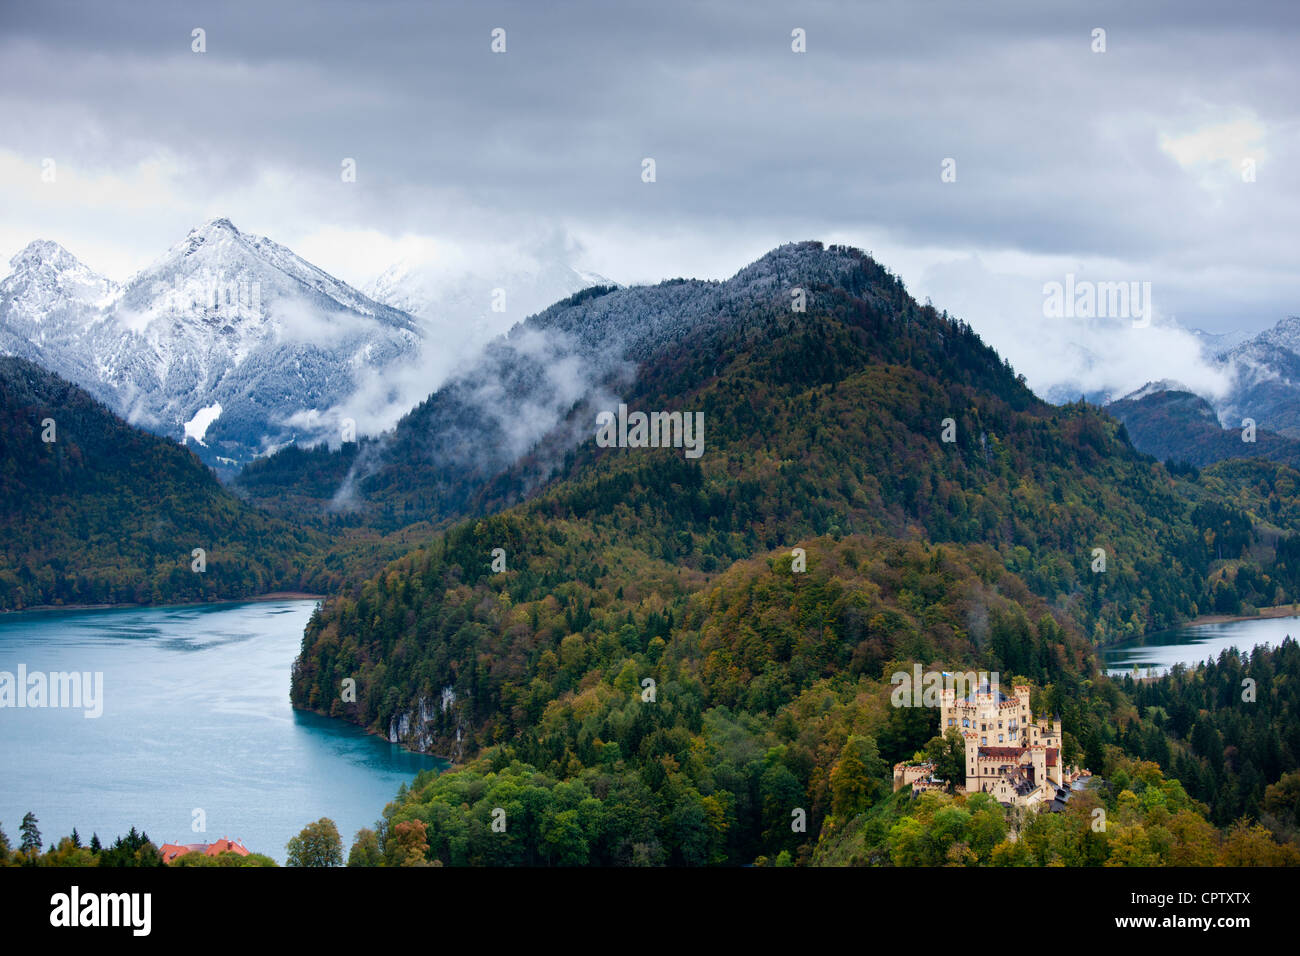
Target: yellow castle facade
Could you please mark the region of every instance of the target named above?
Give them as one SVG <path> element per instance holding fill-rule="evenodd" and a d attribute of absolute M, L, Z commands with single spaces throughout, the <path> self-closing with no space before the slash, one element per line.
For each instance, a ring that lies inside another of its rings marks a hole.
<path fill-rule="evenodd" d="M 957 788 L 967 793 L 987 792 L 1004 805 L 1033 806 L 1044 801 L 1053 801 L 1065 784 L 1061 745 L 1060 720 L 1034 717 L 1029 705 L 1030 687 L 1024 684 L 1015 685 L 1013 697 L 1004 694 L 995 686 L 985 684 L 960 699 L 952 686 L 941 690 L 940 734 L 955 728 L 965 740 L 965 783 Z M 894 790 L 910 784 L 914 790 L 938 789 L 945 783 L 934 778 L 932 765 L 900 764 L 895 767 Z"/>

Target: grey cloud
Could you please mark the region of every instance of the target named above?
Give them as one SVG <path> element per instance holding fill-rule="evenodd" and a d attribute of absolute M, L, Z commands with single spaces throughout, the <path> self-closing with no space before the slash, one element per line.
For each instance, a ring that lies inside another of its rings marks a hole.
<path fill-rule="evenodd" d="M 9 119 L 4 145 L 28 157 L 55 155 L 110 167 L 166 151 L 182 160 L 182 191 L 258 206 L 269 220 L 249 225 L 276 238 L 319 224 L 497 239 L 540 225 L 627 238 L 604 271 L 625 280 L 651 279 L 634 236 L 699 235 L 735 253 L 734 272 L 755 242 L 869 233 L 886 263 L 891 249 L 1111 258 L 1136 277 L 1163 276 L 1162 298 L 1186 325 L 1263 327 L 1295 308 L 1300 288 L 1293 265 L 1300 186 L 1287 171 L 1298 143 L 1296 46 L 1300 9 L 1296 4 L 1098 2 L 1073 13 L 1040 3 L 701 3 L 681 1 L 648 5 L 581 3 L 328 3 L 191 7 L 167 3 L 8 5 L 0 15 L 0 103 Z M 1159 137 L 1250 114 L 1265 128 L 1270 157 L 1249 189 L 1208 190 L 1160 149 Z M 189 210 L 143 217 L 133 242 L 157 249 L 193 224 Z M 347 155 L 359 161 L 356 189 L 339 189 L 337 164 Z M 808 54 L 792 55 L 788 36 L 795 25 L 808 30 Z M 939 183 L 939 162 L 950 155 L 958 162 L 958 183 Z M 489 53 L 489 30 L 507 28 L 509 53 Z M 207 29 L 208 54 L 189 53 L 189 30 Z M 1108 53 L 1089 52 L 1090 30 L 1108 30 Z M 657 159 L 658 182 L 639 181 L 643 156 Z M 20 207 L 38 234 L 42 207 Z M 697 275 L 683 252 L 673 272 Z"/>

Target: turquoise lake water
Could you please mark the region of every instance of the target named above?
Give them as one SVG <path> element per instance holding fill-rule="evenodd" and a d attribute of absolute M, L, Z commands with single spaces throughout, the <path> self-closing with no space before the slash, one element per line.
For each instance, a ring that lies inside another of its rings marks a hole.
<path fill-rule="evenodd" d="M 413 754 L 342 722 L 296 711 L 289 704 L 290 668 L 316 601 L 285 600 L 253 603 L 137 609 L 41 612 L 0 615 L 0 672 L 103 672 L 102 716 L 87 719 L 83 709 L 0 707 L 0 824 L 15 847 L 22 814 L 34 811 L 46 845 L 77 828 L 85 843 L 95 831 L 106 844 L 133 826 L 146 831 L 155 844 L 209 842 L 226 836 L 284 863 L 286 842 L 306 824 L 324 816 L 335 820 L 343 838 L 345 858 L 357 828 L 372 826 L 399 787 L 422 769 L 446 766 L 443 761 Z M 206 833 L 192 830 L 194 809 L 205 811 Z"/>
<path fill-rule="evenodd" d="M 1104 648 L 1101 653 L 1102 662 L 1108 673 L 1117 676 L 1132 673 L 1135 663 L 1141 676 L 1158 676 L 1164 674 L 1176 663 L 1195 665 L 1218 657 L 1222 651 L 1234 646 L 1243 652 L 1265 644 L 1276 648 L 1287 635 L 1300 640 L 1300 617 L 1264 618 L 1213 624 L 1188 625 L 1134 642 Z"/>

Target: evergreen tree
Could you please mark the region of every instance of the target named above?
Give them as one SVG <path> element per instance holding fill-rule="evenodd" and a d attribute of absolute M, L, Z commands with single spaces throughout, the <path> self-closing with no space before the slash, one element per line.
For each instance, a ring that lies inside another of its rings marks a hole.
<path fill-rule="evenodd" d="M 20 851 L 24 853 L 39 853 L 42 845 L 42 838 L 37 825 L 39 821 L 30 810 L 23 818 L 20 827 L 21 835 Z"/>

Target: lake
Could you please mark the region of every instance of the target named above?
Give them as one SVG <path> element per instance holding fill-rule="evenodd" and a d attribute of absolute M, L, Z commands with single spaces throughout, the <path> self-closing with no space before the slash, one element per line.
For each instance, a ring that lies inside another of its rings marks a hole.
<path fill-rule="evenodd" d="M 447 766 L 445 761 L 413 754 L 346 723 L 293 710 L 289 702 L 290 668 L 316 601 L 295 599 L 252 603 L 85 611 L 47 611 L 0 615 L 0 672 L 103 672 L 102 715 L 87 719 L 90 701 L 82 708 L 0 708 L 0 823 L 16 848 L 22 814 L 33 810 L 46 845 L 76 828 L 85 843 L 95 831 L 106 845 L 133 826 L 146 831 L 155 844 L 209 842 L 226 836 L 284 863 L 288 839 L 322 815 L 335 820 L 343 840 L 345 858 L 357 828 L 373 825 L 401 785 L 422 769 Z M 191 829 L 196 808 L 206 816 L 206 833 Z"/>
<path fill-rule="evenodd" d="M 1174 663 L 1193 665 L 1217 658 L 1221 652 L 1234 646 L 1244 652 L 1260 645 L 1278 646 L 1286 636 L 1300 637 L 1300 617 L 1254 618 L 1253 619 L 1211 624 L 1186 625 L 1139 640 L 1105 647 L 1100 650 L 1101 661 L 1108 674 L 1119 676 L 1131 673 L 1135 663 L 1143 676 L 1157 676 L 1167 673 Z"/>

